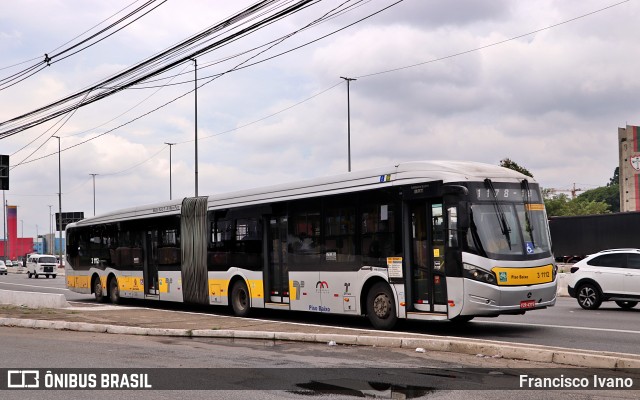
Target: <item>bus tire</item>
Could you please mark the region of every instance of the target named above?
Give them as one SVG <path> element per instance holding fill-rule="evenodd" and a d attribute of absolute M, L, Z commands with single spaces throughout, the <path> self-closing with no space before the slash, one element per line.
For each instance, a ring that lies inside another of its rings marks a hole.
<path fill-rule="evenodd" d="M 120 294 L 119 293 L 119 289 L 118 285 L 117 278 L 113 277 L 109 282 L 109 297 L 112 303 L 115 304 L 120 304 L 121 300 Z"/>
<path fill-rule="evenodd" d="M 368 291 L 366 304 L 367 316 L 374 328 L 384 330 L 389 330 L 393 328 L 397 322 L 397 318 L 394 297 L 389 285 L 383 282 L 377 282 Z"/>
<path fill-rule="evenodd" d="M 250 309 L 250 297 L 249 292 L 247 286 L 243 280 L 239 280 L 234 283 L 232 288 L 231 295 L 231 304 L 234 314 L 239 317 L 245 317 L 249 315 Z"/>
<path fill-rule="evenodd" d="M 53 276 L 52 274 L 52 278 L 55 279 L 56 277 L 55 273 Z"/>
<path fill-rule="evenodd" d="M 104 291 L 102 287 L 100 278 L 97 276 L 94 280 L 93 286 L 94 294 L 96 301 L 101 303 L 106 301 L 106 297 Z"/>

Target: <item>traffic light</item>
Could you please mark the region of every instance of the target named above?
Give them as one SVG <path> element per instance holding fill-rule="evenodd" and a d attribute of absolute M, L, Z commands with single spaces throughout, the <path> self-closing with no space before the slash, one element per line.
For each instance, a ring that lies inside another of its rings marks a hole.
<path fill-rule="evenodd" d="M 9 155 L 0 155 L 0 190 L 9 190 Z"/>

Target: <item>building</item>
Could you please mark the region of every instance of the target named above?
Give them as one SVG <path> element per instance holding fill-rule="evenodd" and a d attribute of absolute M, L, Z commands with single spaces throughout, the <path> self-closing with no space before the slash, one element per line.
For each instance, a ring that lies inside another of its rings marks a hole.
<path fill-rule="evenodd" d="M 0 241 L 0 259 L 5 259 L 16 260 L 20 259 L 26 255 L 33 252 L 34 248 L 34 243 L 32 238 L 19 238 L 17 234 L 17 206 L 12 206 L 6 205 L 7 221 L 7 233 L 8 243 L 5 239 Z"/>
<path fill-rule="evenodd" d="M 60 252 L 65 253 L 65 238 L 63 237 L 61 243 L 60 239 L 56 233 L 50 234 L 42 235 L 44 244 L 42 251 L 42 253 L 58 255 Z"/>
<path fill-rule="evenodd" d="M 624 212 L 631 211 L 640 211 L 640 138 L 638 126 L 631 126 L 627 125 L 626 128 L 618 128 L 619 158 L 619 175 L 620 197 L 620 211 Z"/>

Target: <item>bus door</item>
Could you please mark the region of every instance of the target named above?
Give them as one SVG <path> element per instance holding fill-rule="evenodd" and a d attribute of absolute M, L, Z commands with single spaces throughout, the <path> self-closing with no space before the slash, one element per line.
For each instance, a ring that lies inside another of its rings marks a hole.
<path fill-rule="evenodd" d="M 144 281 L 144 291 L 145 297 L 156 297 L 159 295 L 158 274 L 158 229 L 153 229 L 151 230 L 147 230 L 145 235 L 144 262 L 144 269 L 143 273 Z"/>
<path fill-rule="evenodd" d="M 411 300 L 413 310 L 427 312 L 447 312 L 446 280 L 444 264 L 445 257 L 444 250 L 445 239 L 443 205 L 441 200 L 428 200 L 409 203 L 410 252 Z"/>
<path fill-rule="evenodd" d="M 287 234 L 288 220 L 287 216 L 273 216 L 267 217 L 268 225 L 268 229 L 266 233 L 268 235 L 267 244 L 268 264 L 266 278 L 266 301 L 272 303 L 289 303 L 288 262 L 287 239 Z"/>

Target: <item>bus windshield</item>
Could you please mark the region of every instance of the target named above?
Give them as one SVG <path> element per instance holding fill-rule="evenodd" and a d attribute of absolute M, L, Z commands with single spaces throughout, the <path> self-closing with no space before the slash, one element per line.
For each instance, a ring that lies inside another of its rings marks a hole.
<path fill-rule="evenodd" d="M 549 256 L 551 251 L 549 238 L 547 234 L 547 224 L 544 208 L 537 204 L 529 205 L 514 203 L 502 203 L 500 215 L 492 204 L 471 204 L 471 222 L 470 231 L 467 236 L 470 249 L 480 254 L 485 254 L 489 257 L 495 259 L 514 260 L 534 257 L 535 258 Z"/>

